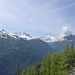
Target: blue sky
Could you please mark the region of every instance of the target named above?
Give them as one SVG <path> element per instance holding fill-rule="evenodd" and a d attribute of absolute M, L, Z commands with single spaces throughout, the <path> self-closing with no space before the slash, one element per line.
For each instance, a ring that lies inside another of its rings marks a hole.
<path fill-rule="evenodd" d="M 75 0 L 0 0 L 0 29 L 4 29 L 8 32 L 12 32 L 10 33 L 16 32 L 20 32 L 22 31 L 27 33 L 34 37 L 38 37 L 50 35 L 56 36 L 55 35 L 59 34 L 61 28 L 65 26 L 69 26 L 74 34 L 75 32 L 75 28 L 74 30 L 75 26 Z"/>

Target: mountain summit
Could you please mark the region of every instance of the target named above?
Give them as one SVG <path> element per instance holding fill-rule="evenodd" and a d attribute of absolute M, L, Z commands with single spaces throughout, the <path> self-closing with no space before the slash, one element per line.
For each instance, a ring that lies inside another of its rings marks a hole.
<path fill-rule="evenodd" d="M 3 29 L 1 29 L 0 32 L 0 38 L 3 38 L 7 39 L 9 37 L 9 33 L 8 33 Z"/>
<path fill-rule="evenodd" d="M 33 38 L 28 34 L 27 34 L 24 32 L 16 32 L 13 34 L 7 32 L 3 29 L 1 29 L 0 32 L 0 38 L 8 39 L 6 38 L 17 39 L 21 38 L 27 40 L 29 40 Z"/>
<path fill-rule="evenodd" d="M 55 41 L 55 37 L 48 35 L 49 36 L 41 37 L 40 38 L 40 39 L 46 42 L 54 42 Z"/>
<path fill-rule="evenodd" d="M 13 34 L 21 38 L 28 40 L 32 39 L 32 37 L 28 34 L 27 34 L 24 32 L 16 32 Z"/>
<path fill-rule="evenodd" d="M 1 29 L 0 32 L 0 38 L 5 38 L 5 39 L 9 38 L 14 39 L 18 39 L 22 38 L 22 39 L 26 40 L 37 39 L 30 36 L 30 35 L 24 32 L 16 32 L 12 34 L 7 32 L 3 29 Z M 40 37 L 38 38 L 45 42 L 50 43 L 55 42 L 59 41 L 58 42 L 71 39 L 71 40 L 75 38 L 75 36 L 72 34 L 71 33 L 68 35 L 61 33 L 61 34 L 57 36 L 53 36 L 49 35 L 48 36 Z"/>

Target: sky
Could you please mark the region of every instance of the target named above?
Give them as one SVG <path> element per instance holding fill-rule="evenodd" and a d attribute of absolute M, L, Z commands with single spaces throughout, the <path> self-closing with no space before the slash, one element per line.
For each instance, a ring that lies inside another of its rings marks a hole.
<path fill-rule="evenodd" d="M 61 33 L 63 31 L 60 29 L 64 29 L 66 28 L 70 30 L 70 29 L 73 31 L 71 32 L 75 34 L 75 0 L 0 0 L 0 29 L 4 29 L 8 32 L 14 33 L 15 32 L 26 32 L 26 33 L 31 35 L 33 37 L 40 37 L 50 35 L 55 36 Z"/>

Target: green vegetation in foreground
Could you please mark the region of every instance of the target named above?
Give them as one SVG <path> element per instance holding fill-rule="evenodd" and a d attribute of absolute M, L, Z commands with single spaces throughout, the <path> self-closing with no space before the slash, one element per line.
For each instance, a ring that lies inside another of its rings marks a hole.
<path fill-rule="evenodd" d="M 75 49 L 74 51 L 71 47 L 70 49 L 67 45 L 67 48 L 64 52 L 63 54 L 58 54 L 56 53 L 47 55 L 46 57 L 45 55 L 43 62 L 40 64 L 36 64 L 32 65 L 28 68 L 27 69 L 22 71 L 22 75 L 69 75 L 75 66 Z"/>

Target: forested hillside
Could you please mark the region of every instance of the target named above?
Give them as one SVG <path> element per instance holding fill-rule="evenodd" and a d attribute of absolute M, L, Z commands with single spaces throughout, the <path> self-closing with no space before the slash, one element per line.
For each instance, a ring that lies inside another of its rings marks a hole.
<path fill-rule="evenodd" d="M 53 49 L 48 45 L 44 42 L 39 39 L 28 40 L 20 39 L 9 38 L 5 39 L 4 38 L 0 38 L 0 75 L 14 75 L 15 71 L 16 71 L 17 62 L 20 61 L 21 63 L 21 70 L 26 68 L 30 65 L 34 63 L 41 62 L 43 58 L 43 56 L 49 54 L 47 53 L 52 52 L 55 50 Z"/>
<path fill-rule="evenodd" d="M 22 71 L 22 75 L 70 75 L 75 66 L 75 49 L 72 49 L 72 47 L 68 47 L 67 45 L 67 47 L 63 54 L 61 54 L 61 55 L 56 53 L 52 54 L 49 54 L 45 56 L 43 62 L 41 63 L 34 64 L 30 66 L 30 67 L 25 70 Z"/>

